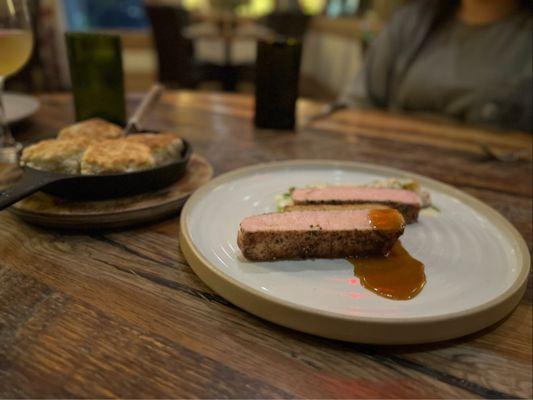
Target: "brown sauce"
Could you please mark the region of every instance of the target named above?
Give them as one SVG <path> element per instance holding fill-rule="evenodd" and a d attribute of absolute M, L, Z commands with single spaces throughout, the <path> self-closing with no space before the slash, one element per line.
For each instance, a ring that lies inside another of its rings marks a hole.
<path fill-rule="evenodd" d="M 371 209 L 368 213 L 368 217 L 370 226 L 374 229 L 389 230 L 399 230 L 403 228 L 405 223 L 402 215 L 397 210 L 393 209 Z"/>
<path fill-rule="evenodd" d="M 389 254 L 385 256 L 375 256 L 363 258 L 352 258 L 348 259 L 354 266 L 355 275 L 359 278 L 361 285 L 379 295 L 390 299 L 399 300 L 407 300 L 416 296 L 422 289 L 426 283 L 426 279 L 424 271 L 424 264 L 412 257 L 403 247 L 398 240 L 393 246 Z"/>

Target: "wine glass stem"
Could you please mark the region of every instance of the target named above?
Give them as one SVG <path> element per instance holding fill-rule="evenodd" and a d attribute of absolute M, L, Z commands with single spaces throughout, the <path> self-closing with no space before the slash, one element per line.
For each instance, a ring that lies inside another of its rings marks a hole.
<path fill-rule="evenodd" d="M 15 142 L 8 125 L 7 120 L 5 109 L 3 101 L 4 77 L 0 76 L 0 148 L 5 147 L 14 146 Z"/>

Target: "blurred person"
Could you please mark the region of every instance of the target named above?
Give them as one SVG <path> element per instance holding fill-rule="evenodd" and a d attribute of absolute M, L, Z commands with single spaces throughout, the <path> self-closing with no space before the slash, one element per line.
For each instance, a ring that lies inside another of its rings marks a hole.
<path fill-rule="evenodd" d="M 350 106 L 370 106 L 396 111 L 441 114 L 464 122 L 508 129 L 517 129 L 531 132 L 533 115 L 532 105 L 533 87 L 532 73 L 533 41 L 533 8 L 531 0 L 417 0 L 409 3 L 398 11 L 370 47 L 361 71 L 341 96 L 338 103 Z"/>

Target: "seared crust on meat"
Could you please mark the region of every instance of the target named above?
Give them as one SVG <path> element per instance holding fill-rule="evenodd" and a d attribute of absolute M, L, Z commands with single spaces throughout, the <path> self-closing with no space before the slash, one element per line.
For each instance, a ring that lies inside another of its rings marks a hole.
<path fill-rule="evenodd" d="M 387 254 L 403 232 L 403 226 L 401 230 L 391 231 L 374 230 L 330 231 L 317 230 L 301 231 L 267 232 L 246 232 L 241 229 L 238 234 L 237 242 L 243 254 L 247 259 L 255 261 L 269 261 L 283 259 L 330 258 L 342 258 L 358 256 L 381 255 Z"/>
<path fill-rule="evenodd" d="M 403 203 L 394 203 L 384 203 L 383 204 L 395 209 L 399 211 L 403 216 L 407 225 L 412 223 L 417 222 L 420 209 L 420 205 L 415 205 Z"/>
<path fill-rule="evenodd" d="M 328 258 L 339 258 L 386 254 L 400 235 L 404 232 L 405 223 L 401 213 L 393 209 L 380 210 L 372 209 L 349 209 L 343 208 L 339 210 L 307 210 L 277 213 L 269 213 L 251 216 L 242 220 L 238 232 L 237 242 L 243 254 L 248 260 L 265 261 L 280 259 Z"/>

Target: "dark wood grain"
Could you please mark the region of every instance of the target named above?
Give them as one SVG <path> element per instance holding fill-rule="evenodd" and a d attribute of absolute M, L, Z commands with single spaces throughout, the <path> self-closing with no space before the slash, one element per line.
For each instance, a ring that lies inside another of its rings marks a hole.
<path fill-rule="evenodd" d="M 0 397 L 129 397 L 356 398 L 481 398 L 532 397 L 532 284 L 514 314 L 498 324 L 466 338 L 423 346 L 366 346 L 337 342 L 295 332 L 259 319 L 236 308 L 205 286 L 194 274 L 178 249 L 179 218 L 128 230 L 86 234 L 48 230 L 27 225 L 5 211 L 0 215 Z M 480 142 L 504 149 L 531 149 L 531 136 L 514 132 L 497 133 L 433 120 L 409 118 L 372 111 L 343 111 L 325 120 L 299 126 L 296 133 L 254 130 L 252 123 L 253 99 L 238 95 L 182 92 L 167 94 L 145 124 L 155 129 L 175 129 L 214 165 L 216 174 L 260 162 L 300 158 L 322 158 L 363 161 L 401 168 L 451 183 L 495 207 L 517 227 L 532 248 L 532 160 L 508 164 L 481 161 Z M 65 95 L 42 96 L 43 106 L 34 119 L 17 133 L 19 140 L 30 140 L 52 134 L 72 120 L 71 99 Z M 300 105 L 301 120 L 319 110 L 319 105 L 303 101 Z M 130 97 L 130 109 L 139 100 L 139 96 Z"/>

